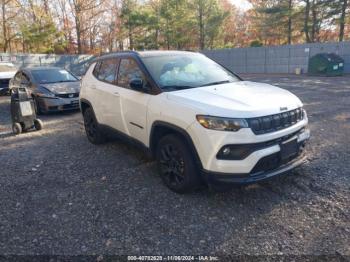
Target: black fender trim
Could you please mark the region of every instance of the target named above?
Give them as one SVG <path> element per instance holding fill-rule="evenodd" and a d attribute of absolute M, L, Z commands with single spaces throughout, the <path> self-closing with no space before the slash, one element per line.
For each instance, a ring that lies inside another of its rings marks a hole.
<path fill-rule="evenodd" d="M 87 100 L 83 98 L 81 99 L 79 99 L 79 103 L 80 111 L 82 114 L 82 115 L 84 114 L 82 106 L 82 103 L 84 103 L 88 105 L 92 110 L 96 121 L 99 126 L 100 127 L 101 127 L 100 123 L 99 123 L 95 113 L 94 110 L 94 109 L 91 103 Z"/>
<path fill-rule="evenodd" d="M 93 110 L 92 104 L 87 100 L 83 98 L 80 98 L 79 100 L 79 104 L 80 110 L 83 114 L 82 105 L 82 103 L 88 104 L 90 108 L 91 107 Z"/>
<path fill-rule="evenodd" d="M 155 145 L 155 141 L 153 137 L 154 132 L 155 128 L 160 127 L 164 127 L 172 130 L 182 135 L 185 139 L 187 143 L 194 155 L 195 161 L 200 171 L 203 168 L 202 165 L 199 155 L 191 137 L 188 133 L 187 131 L 182 128 L 170 123 L 162 121 L 154 121 L 152 125 L 150 135 L 149 147 L 153 155 L 154 155 L 156 150 Z"/>

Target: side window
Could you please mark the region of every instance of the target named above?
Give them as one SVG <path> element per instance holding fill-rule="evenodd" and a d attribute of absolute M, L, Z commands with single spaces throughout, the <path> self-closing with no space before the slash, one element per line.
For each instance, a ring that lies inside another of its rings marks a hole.
<path fill-rule="evenodd" d="M 101 64 L 101 62 L 97 62 L 95 66 L 93 71 L 93 75 L 97 78 L 98 78 L 99 69 Z"/>
<path fill-rule="evenodd" d="M 129 83 L 133 80 L 138 79 L 142 79 L 145 83 L 145 78 L 143 73 L 137 64 L 135 60 L 131 59 L 122 59 L 119 66 L 118 77 L 118 86 L 124 87 L 126 88 L 130 88 Z"/>
<path fill-rule="evenodd" d="M 115 82 L 115 78 L 117 66 L 117 59 L 107 59 L 102 61 L 100 66 L 97 78 L 102 81 L 103 81 L 114 84 Z"/>

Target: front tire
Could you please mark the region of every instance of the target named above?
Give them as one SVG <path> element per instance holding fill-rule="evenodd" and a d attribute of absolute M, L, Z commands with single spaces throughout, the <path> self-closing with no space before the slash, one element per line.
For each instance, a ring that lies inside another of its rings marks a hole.
<path fill-rule="evenodd" d="M 18 135 L 22 133 L 22 127 L 20 123 L 16 122 L 17 123 L 13 123 L 12 128 L 13 133 L 16 135 Z"/>
<path fill-rule="evenodd" d="M 39 119 L 35 119 L 34 122 L 34 126 L 37 131 L 42 130 L 43 126 L 43 122 Z"/>
<path fill-rule="evenodd" d="M 191 151 L 185 143 L 178 136 L 170 134 L 172 135 L 167 135 L 160 139 L 157 147 L 156 158 L 158 166 L 159 171 L 163 182 L 168 188 L 175 192 L 179 193 L 183 193 L 191 191 L 195 189 L 199 186 L 200 182 L 198 175 L 198 171 Z"/>
<path fill-rule="evenodd" d="M 106 140 L 102 132 L 101 131 L 92 108 L 87 108 L 83 113 L 85 131 L 88 139 L 91 143 L 96 144 L 101 144 L 105 142 L 106 142 Z"/>

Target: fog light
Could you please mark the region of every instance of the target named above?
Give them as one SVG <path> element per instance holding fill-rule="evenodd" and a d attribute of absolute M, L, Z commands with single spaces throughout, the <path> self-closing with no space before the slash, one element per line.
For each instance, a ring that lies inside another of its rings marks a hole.
<path fill-rule="evenodd" d="M 254 148 L 252 148 L 248 145 L 243 145 L 245 144 L 241 145 L 229 145 L 223 146 L 220 150 L 217 155 L 217 159 L 226 160 L 241 160 L 248 156 L 248 155 L 254 151 Z"/>
<path fill-rule="evenodd" d="M 225 155 L 225 156 L 229 155 L 231 151 L 229 147 L 227 147 L 222 150 L 223 155 Z"/>

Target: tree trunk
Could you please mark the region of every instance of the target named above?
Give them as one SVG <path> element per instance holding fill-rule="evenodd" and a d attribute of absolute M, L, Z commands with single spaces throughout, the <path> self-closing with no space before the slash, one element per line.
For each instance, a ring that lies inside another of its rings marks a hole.
<path fill-rule="evenodd" d="M 288 5 L 288 40 L 287 40 L 289 45 L 291 44 L 292 38 L 292 3 L 293 5 L 292 0 L 289 0 Z"/>
<path fill-rule="evenodd" d="M 3 39 L 4 43 L 3 48 L 4 53 L 8 52 L 7 51 L 8 43 L 7 34 L 6 17 L 6 2 L 4 1 L 2 1 L 2 25 L 3 35 Z"/>
<path fill-rule="evenodd" d="M 304 25 L 304 31 L 306 39 L 306 42 L 309 43 L 311 42 L 309 32 L 309 26 L 310 10 L 310 0 L 305 0 L 306 4 L 305 10 Z"/>
<path fill-rule="evenodd" d="M 317 29 L 317 15 L 316 4 L 315 0 L 313 0 L 312 3 L 311 10 L 312 16 L 312 20 L 311 37 L 311 42 L 315 42 L 316 35 L 318 30 Z"/>
<path fill-rule="evenodd" d="M 25 45 L 25 41 L 23 37 L 22 38 L 22 53 L 25 53 L 26 52 Z"/>
<path fill-rule="evenodd" d="M 205 47 L 205 38 L 204 31 L 203 14 L 203 3 L 204 2 L 200 1 L 198 3 L 198 14 L 199 36 L 199 46 L 200 50 L 203 50 Z"/>
<path fill-rule="evenodd" d="M 89 33 L 89 46 L 90 52 L 93 52 L 94 48 L 94 36 L 93 38 L 94 33 L 94 29 L 91 29 Z"/>
<path fill-rule="evenodd" d="M 157 23 L 155 31 L 155 48 L 158 49 L 159 47 L 159 33 L 160 29 L 159 31 L 160 23 L 160 8 L 158 5 L 156 10 L 157 16 Z"/>
<path fill-rule="evenodd" d="M 166 36 L 167 50 L 170 50 L 170 43 L 169 28 L 169 21 L 170 20 L 166 19 Z"/>
<path fill-rule="evenodd" d="M 344 32 L 346 16 L 346 11 L 348 4 L 348 0 L 342 0 L 342 4 L 341 15 L 339 23 L 339 42 L 342 42 L 344 38 Z"/>
<path fill-rule="evenodd" d="M 48 0 L 43 0 L 43 6 L 46 14 L 49 14 L 50 12 L 50 10 Z"/>
<path fill-rule="evenodd" d="M 134 49 L 134 45 L 132 31 L 131 25 L 129 25 L 128 28 L 129 46 L 129 49 L 132 50 Z"/>
<path fill-rule="evenodd" d="M 79 17 L 79 14 L 77 13 L 75 18 L 75 22 L 77 39 L 77 44 L 78 54 L 81 54 L 82 52 L 81 34 L 80 21 L 78 15 Z"/>

